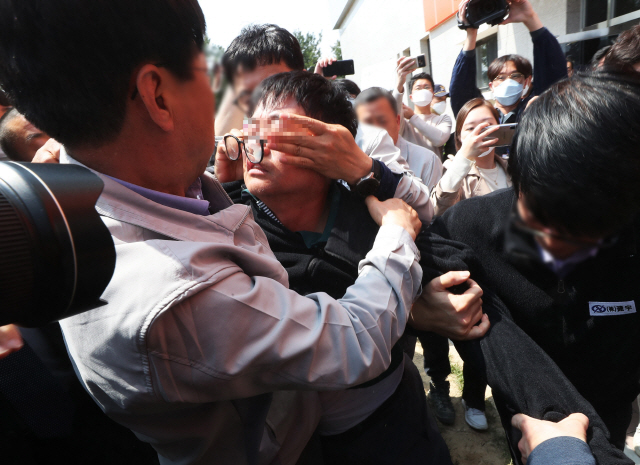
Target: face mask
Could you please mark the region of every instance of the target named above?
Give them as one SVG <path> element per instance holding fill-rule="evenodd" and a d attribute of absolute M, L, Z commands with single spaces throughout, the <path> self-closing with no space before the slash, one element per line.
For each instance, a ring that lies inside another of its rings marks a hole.
<path fill-rule="evenodd" d="M 486 156 L 490 154 L 494 149 L 495 148 L 491 148 L 489 149 L 478 156 L 477 158 L 481 158 Z"/>
<path fill-rule="evenodd" d="M 412 93 L 412 100 L 415 105 L 422 107 L 426 106 L 430 104 L 433 98 L 433 93 L 427 89 L 422 89 Z"/>
<path fill-rule="evenodd" d="M 352 97 L 347 97 L 347 101 L 352 105 L 353 108 L 355 100 L 356 99 L 350 98 Z"/>
<path fill-rule="evenodd" d="M 432 105 L 431 108 L 433 112 L 439 114 L 437 115 L 442 115 L 446 110 L 446 101 L 441 101 L 443 102 L 439 102 Z"/>
<path fill-rule="evenodd" d="M 509 106 L 513 105 L 518 102 L 523 92 L 523 85 L 511 79 L 507 79 L 501 84 L 493 89 L 493 93 L 494 97 L 501 105 L 505 106 Z"/>
<path fill-rule="evenodd" d="M 529 90 L 529 86 L 528 85 L 524 87 L 522 94 L 522 96 L 526 96 L 528 94 Z"/>

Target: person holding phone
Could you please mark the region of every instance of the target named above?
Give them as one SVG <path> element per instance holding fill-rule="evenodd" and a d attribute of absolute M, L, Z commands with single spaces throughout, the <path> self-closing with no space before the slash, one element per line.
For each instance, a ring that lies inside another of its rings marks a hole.
<path fill-rule="evenodd" d="M 413 57 L 400 57 L 397 62 L 396 72 L 397 76 L 397 84 L 393 91 L 393 95 L 397 102 L 399 112 L 404 116 L 401 120 L 400 135 L 409 142 L 427 148 L 442 157 L 443 147 L 450 137 L 452 121 L 449 115 L 432 113 L 431 106 L 436 87 L 431 76 L 426 73 L 419 73 L 412 76 L 409 82 L 410 99 L 414 105 L 413 110 L 403 103 L 404 87 L 407 77 L 413 71 L 417 69 L 417 59 Z"/>
<path fill-rule="evenodd" d="M 499 139 L 489 137 L 497 131 L 500 127 L 487 127 L 498 125 L 499 117 L 498 111 L 487 101 L 481 98 L 476 98 L 466 103 L 459 112 L 456 120 L 455 143 L 458 151 L 455 157 L 450 156 L 443 166 L 444 170 L 443 177 L 432 192 L 431 197 L 435 212 L 433 216 L 440 216 L 448 209 L 460 201 L 469 198 L 485 194 L 511 186 L 511 181 L 507 173 L 507 161 L 495 153 L 495 145 Z"/>

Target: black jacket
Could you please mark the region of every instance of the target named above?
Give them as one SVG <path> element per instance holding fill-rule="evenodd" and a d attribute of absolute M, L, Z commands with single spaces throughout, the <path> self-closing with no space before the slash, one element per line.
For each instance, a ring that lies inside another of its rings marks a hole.
<path fill-rule="evenodd" d="M 483 340 L 457 344 L 465 363 L 472 363 L 481 375 L 486 375 L 511 443 L 512 455 L 516 451 L 520 433 L 510 428 L 511 415 L 520 412 L 539 418 L 556 420 L 572 412 L 584 412 L 590 419 L 589 444 L 600 465 L 630 463 L 620 451 L 612 447 L 609 442 L 622 449 L 631 414 L 631 404 L 640 392 L 640 313 L 591 316 L 589 302 L 640 302 L 640 260 L 636 254 L 640 222 L 626 228 L 613 248 L 600 250 L 596 256 L 580 264 L 562 280 L 541 261 L 532 236 L 517 229 L 511 221 L 516 199 L 512 188 L 459 203 L 434 222 L 430 230 L 429 250 L 423 252 L 423 269 L 427 269 L 425 278 L 450 270 L 468 269 L 485 291 L 483 310 L 489 315 L 492 327 Z"/>
<path fill-rule="evenodd" d="M 318 292 L 324 292 L 336 299 L 342 298 L 349 286 L 353 285 L 358 275 L 358 264 L 363 259 L 373 246 L 379 227 L 372 219 L 362 198 L 339 183 L 334 183 L 335 188 L 340 189 L 340 200 L 336 219 L 327 242 L 308 248 L 301 235 L 291 231 L 269 216 L 244 189 L 241 181 L 222 184 L 233 202 L 250 205 L 256 222 L 266 234 L 271 249 L 288 274 L 290 288 L 303 295 Z M 403 336 L 392 349 L 390 367 L 378 377 L 356 387 L 361 388 L 375 384 L 393 372 L 403 360 L 403 348 L 411 355 L 416 337 L 412 334 Z M 416 244 L 420 250 L 420 240 L 416 240 Z"/>

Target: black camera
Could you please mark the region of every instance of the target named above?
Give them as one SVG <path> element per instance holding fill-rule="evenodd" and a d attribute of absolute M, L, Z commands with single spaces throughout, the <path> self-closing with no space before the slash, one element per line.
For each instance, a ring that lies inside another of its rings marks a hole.
<path fill-rule="evenodd" d="M 463 19 L 458 17 L 458 27 L 461 29 L 471 28 L 476 29 L 482 24 L 486 23 L 492 26 L 500 24 L 508 13 L 509 7 L 506 0 L 470 0 L 467 5 L 466 14 L 466 18 Z"/>
<path fill-rule="evenodd" d="M 0 162 L 0 278 L 0 326 L 12 323 L 27 327 L 37 327 L 103 305 L 100 297 L 111 279 L 115 265 L 115 248 L 110 234 L 95 208 L 95 204 L 104 187 L 101 178 L 82 166 Z"/>

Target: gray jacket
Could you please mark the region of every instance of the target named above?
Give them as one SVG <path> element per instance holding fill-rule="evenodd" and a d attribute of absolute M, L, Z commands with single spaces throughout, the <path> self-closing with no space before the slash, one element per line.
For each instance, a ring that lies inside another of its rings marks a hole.
<path fill-rule="evenodd" d="M 233 205 L 213 176 L 203 175 L 203 192 L 215 213 L 209 216 L 200 216 L 157 204 L 102 175 L 106 188 L 95 206 L 113 236 L 117 257 L 115 273 L 102 298 L 109 304 L 60 322 L 76 371 L 88 392 L 110 417 L 133 430 L 139 438 L 152 444 L 159 453 L 161 464 L 207 464 L 294 463 L 317 421 L 317 405 L 312 390 L 342 389 L 370 380 L 385 370 L 390 362 L 390 349 L 403 333 L 411 306 L 420 290 L 422 273 L 418 264 L 419 254 L 407 231 L 397 226 L 382 226 L 372 250 L 360 264 L 359 278 L 339 302 L 320 292 L 303 297 L 288 289 L 287 274 L 270 251 L 265 235 L 252 218 L 249 206 Z M 76 163 L 63 152 L 61 163 Z M 278 391 L 295 390 L 299 395 Z"/>

